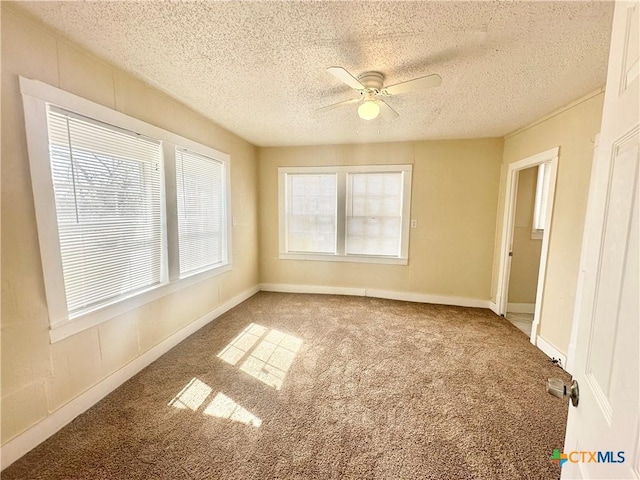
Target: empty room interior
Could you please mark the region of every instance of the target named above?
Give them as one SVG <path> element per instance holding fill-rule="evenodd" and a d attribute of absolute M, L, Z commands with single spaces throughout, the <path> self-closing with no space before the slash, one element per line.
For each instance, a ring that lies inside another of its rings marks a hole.
<path fill-rule="evenodd" d="M 640 478 L 638 255 L 638 2 L 627 2 L 355 2 L 1 2 L 2 125 L 1 204 L 1 475 L 3 479 L 460 479 Z"/>

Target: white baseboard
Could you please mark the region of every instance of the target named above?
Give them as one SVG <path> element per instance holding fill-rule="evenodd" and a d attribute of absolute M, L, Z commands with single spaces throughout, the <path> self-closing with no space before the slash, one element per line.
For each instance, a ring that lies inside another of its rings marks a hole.
<path fill-rule="evenodd" d="M 266 283 L 256 286 L 230 299 L 215 309 L 186 326 L 146 352 L 46 417 L 38 423 L 0 447 L 1 468 L 4 469 L 61 429 L 132 377 L 186 338 L 213 320 L 252 296 L 260 290 L 275 292 L 347 295 L 373 297 L 414 302 L 483 308 L 491 308 L 492 301 L 462 297 L 445 296 L 371 289 L 311 285 L 271 284 Z M 563 355 L 562 360 L 564 365 L 565 359 Z"/>
<path fill-rule="evenodd" d="M 507 312 L 516 313 L 526 313 L 533 314 L 535 311 L 535 303 L 508 303 L 507 308 Z"/>
<path fill-rule="evenodd" d="M 485 300 L 463 297 L 424 294 L 409 292 L 403 292 L 382 290 L 370 289 L 366 289 L 365 296 L 421 303 L 446 305 L 467 307 L 480 308 L 489 308 L 490 300 Z"/>
<path fill-rule="evenodd" d="M 559 359 L 561 367 L 566 370 L 566 356 L 562 353 L 553 345 L 547 341 L 539 335 L 536 338 L 536 346 L 547 355 L 550 359 Z"/>
<path fill-rule="evenodd" d="M 1 468 L 4 469 L 58 431 L 132 377 L 186 338 L 229 310 L 252 296 L 261 289 L 256 286 L 228 300 L 216 308 L 191 323 L 147 351 L 123 367 L 46 417 L 38 423 L 0 447 Z"/>
<path fill-rule="evenodd" d="M 259 286 L 261 291 L 273 292 L 290 293 L 322 294 L 339 295 L 361 296 L 365 296 L 366 290 L 363 288 L 337 287 L 332 286 L 312 285 L 284 284 L 264 283 Z"/>
<path fill-rule="evenodd" d="M 449 305 L 480 308 L 490 308 L 490 301 L 471 298 L 423 294 L 412 292 L 405 292 L 371 289 L 327 286 L 288 284 L 279 284 L 268 283 L 260 285 L 260 289 L 264 291 L 291 293 L 324 294 L 363 296 L 422 303 Z"/>
<path fill-rule="evenodd" d="M 488 308 L 494 313 L 499 316 L 500 315 L 497 304 L 494 302 L 490 301 L 489 303 L 489 307 Z"/>

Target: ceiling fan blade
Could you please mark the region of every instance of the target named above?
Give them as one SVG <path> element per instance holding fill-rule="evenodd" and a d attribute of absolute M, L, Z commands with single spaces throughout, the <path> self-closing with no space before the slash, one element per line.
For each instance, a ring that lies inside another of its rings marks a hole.
<path fill-rule="evenodd" d="M 397 95 L 407 93 L 413 91 L 439 86 L 442 82 L 442 78 L 436 74 L 418 78 L 397 84 L 384 88 L 381 93 L 388 95 Z"/>
<path fill-rule="evenodd" d="M 340 102 L 323 107 L 320 108 L 314 111 L 317 113 L 322 113 L 343 106 L 360 102 L 362 98 L 356 98 L 352 99 Z"/>
<path fill-rule="evenodd" d="M 386 119 L 391 120 L 396 119 L 399 115 L 395 110 L 384 101 L 379 99 L 378 102 L 380 106 L 380 111 L 382 116 Z"/>
<path fill-rule="evenodd" d="M 342 67 L 330 67 L 326 69 L 328 72 L 347 85 L 356 90 L 361 90 L 365 89 L 365 86 L 361 84 L 358 80 Z"/>

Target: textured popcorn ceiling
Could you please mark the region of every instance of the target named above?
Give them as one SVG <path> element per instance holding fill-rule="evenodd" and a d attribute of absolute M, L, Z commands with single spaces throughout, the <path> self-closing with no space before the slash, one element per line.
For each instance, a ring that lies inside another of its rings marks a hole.
<path fill-rule="evenodd" d="M 98 55 L 154 85 L 228 129 L 258 146 L 319 144 L 501 136 L 531 122 L 605 84 L 613 2 L 186 2 L 52 2 L 21 2 L 19 6 Z M 368 69 L 384 72 L 386 86 L 437 72 L 443 79 L 441 87 L 390 98 L 387 102 L 401 115 L 396 121 L 358 119 L 355 105 L 315 115 L 314 110 L 358 95 L 325 71 L 328 66 L 342 66 L 357 76 Z"/>

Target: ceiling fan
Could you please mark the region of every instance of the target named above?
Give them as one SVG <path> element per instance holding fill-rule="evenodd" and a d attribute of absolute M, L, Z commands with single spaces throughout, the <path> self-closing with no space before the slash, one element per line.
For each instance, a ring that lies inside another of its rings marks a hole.
<path fill-rule="evenodd" d="M 342 67 L 328 67 L 328 72 L 359 93 L 359 97 L 320 108 L 315 112 L 323 112 L 347 105 L 361 103 L 357 109 L 359 117 L 366 120 L 373 120 L 381 114 L 384 118 L 394 119 L 400 115 L 384 101 L 384 97 L 398 95 L 418 90 L 439 86 L 443 80 L 436 74 L 429 75 L 386 87 L 383 86 L 384 75 L 376 71 L 365 72 L 356 78 Z"/>

